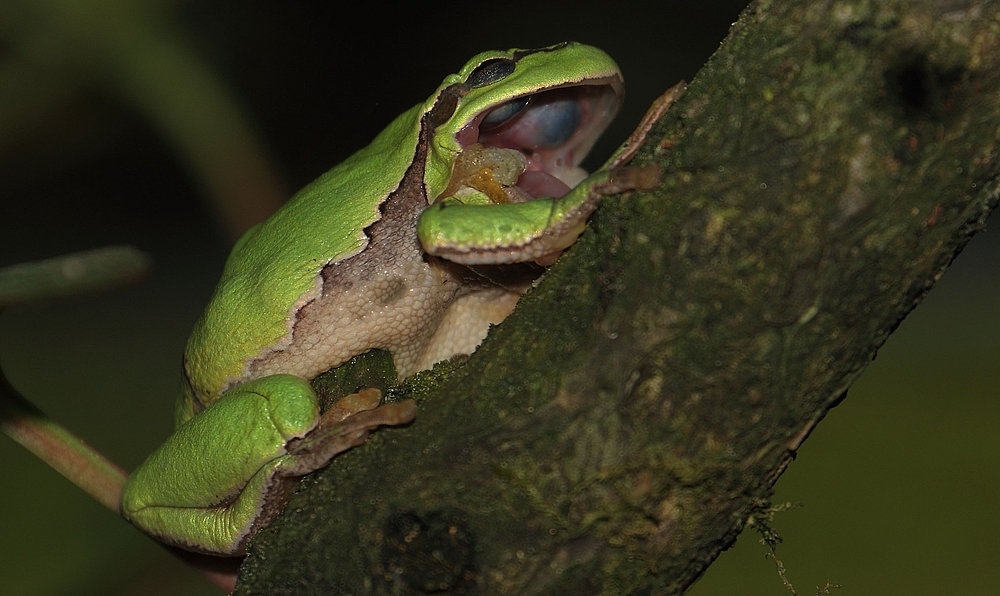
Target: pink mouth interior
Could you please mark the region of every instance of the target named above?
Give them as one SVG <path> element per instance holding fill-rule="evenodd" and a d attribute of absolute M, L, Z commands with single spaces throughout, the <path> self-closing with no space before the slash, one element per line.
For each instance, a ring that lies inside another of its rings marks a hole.
<path fill-rule="evenodd" d="M 571 188 L 561 181 L 543 170 L 534 171 L 529 169 L 523 173 L 519 178 L 516 186 L 524 192 L 535 198 L 547 196 L 558 198 L 570 192 Z M 529 158 L 529 168 L 531 167 L 531 161 Z"/>
<path fill-rule="evenodd" d="M 517 150 L 527 157 L 527 169 L 520 175 L 516 187 L 533 198 L 546 197 L 563 197 L 572 188 L 553 174 L 558 171 L 577 167 L 617 112 L 620 101 L 611 84 L 568 87 L 545 91 L 532 96 L 525 107 L 513 117 L 497 126 L 481 132 L 480 125 L 489 112 L 481 113 L 459 132 L 456 138 L 463 148 L 477 142 L 486 146 Z"/>

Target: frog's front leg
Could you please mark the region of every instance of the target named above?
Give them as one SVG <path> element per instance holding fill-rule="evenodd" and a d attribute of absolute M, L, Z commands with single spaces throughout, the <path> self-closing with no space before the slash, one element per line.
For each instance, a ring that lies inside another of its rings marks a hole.
<path fill-rule="evenodd" d="M 621 167 L 608 171 L 597 172 L 566 195 L 557 198 L 545 197 L 522 202 L 505 204 L 467 203 L 459 199 L 449 198 L 434 204 L 422 213 L 418 227 L 418 235 L 424 249 L 428 254 L 466 265 L 498 265 L 533 261 L 542 266 L 551 265 L 580 235 L 601 197 L 633 189 L 650 189 L 659 181 L 660 171 L 656 165 L 643 168 Z"/>
<path fill-rule="evenodd" d="M 476 144 L 465 147 L 457 160 L 451 183 L 440 199 L 422 213 L 418 223 L 418 236 L 422 246 L 428 254 L 466 265 L 494 265 L 532 261 L 543 266 L 551 265 L 580 235 L 601 197 L 634 189 L 649 190 L 660 181 L 659 166 L 634 167 L 627 165 L 644 143 L 647 133 L 683 92 L 685 84 L 681 81 L 656 99 L 636 129 L 603 167 L 560 196 L 529 197 L 518 187 L 522 174 L 538 174 L 526 171 L 527 163 L 517 150 Z M 542 168 L 562 169 L 560 176 L 567 180 L 586 173 L 578 168 L 568 168 L 544 162 Z"/>
<path fill-rule="evenodd" d="M 646 136 L 654 124 L 659 121 L 672 105 L 682 95 L 686 88 L 686 82 L 682 80 L 668 89 L 653 101 L 641 120 L 639 124 L 626 140 L 605 164 L 604 169 L 613 170 L 627 164 L 644 144 Z"/>
<path fill-rule="evenodd" d="M 128 478 L 122 500 L 122 514 L 138 527 L 172 545 L 204 553 L 235 556 L 244 554 L 247 541 L 259 528 L 266 526 L 279 512 L 290 497 L 298 478 L 326 464 L 335 455 L 364 442 L 369 431 L 379 426 L 404 424 L 414 419 L 415 407 L 411 400 L 379 407 L 379 390 L 367 390 L 346 397 L 321 416 L 314 391 L 304 379 L 290 375 L 272 375 L 230 389 L 212 405 L 183 425 Z"/>

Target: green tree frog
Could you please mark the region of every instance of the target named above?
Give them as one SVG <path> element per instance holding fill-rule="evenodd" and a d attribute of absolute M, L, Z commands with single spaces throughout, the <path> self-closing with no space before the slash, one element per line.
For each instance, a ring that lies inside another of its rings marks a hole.
<path fill-rule="evenodd" d="M 501 322 L 541 268 L 520 266 L 527 276 L 501 274 L 510 263 L 550 263 L 577 238 L 601 195 L 650 184 L 650 177 L 623 165 L 635 150 L 626 144 L 602 170 L 589 177 L 578 165 L 616 113 L 623 93 L 621 74 L 611 58 L 598 49 L 573 42 L 540 49 L 483 52 L 470 60 L 458 73 L 447 76 L 430 98 L 395 119 L 372 143 L 307 186 L 271 218 L 247 232 L 232 251 L 214 295 L 186 345 L 176 432 L 131 475 L 124 490 L 121 513 L 136 526 L 174 546 L 210 554 L 241 555 L 251 535 L 274 517 L 287 500 L 297 478 L 326 464 L 334 455 L 364 441 L 368 432 L 379 426 L 405 424 L 415 417 L 412 401 L 381 405 L 377 389 L 348 396 L 322 415 L 308 380 L 370 349 L 388 350 L 402 379 L 445 359 L 474 351 L 492 325 Z"/>

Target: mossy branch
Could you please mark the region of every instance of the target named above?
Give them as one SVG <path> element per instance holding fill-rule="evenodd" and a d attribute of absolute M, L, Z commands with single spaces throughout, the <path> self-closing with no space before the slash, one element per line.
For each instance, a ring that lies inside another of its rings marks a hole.
<path fill-rule="evenodd" d="M 418 419 L 409 428 L 384 430 L 307 482 L 280 519 L 253 543 L 236 594 L 351 593 L 615 594 L 683 592 L 736 537 L 752 515 L 766 507 L 773 485 L 811 430 L 841 398 L 898 323 L 920 300 L 997 203 L 997 138 L 1000 125 L 1000 6 L 996 2 L 908 0 L 785 1 L 752 3 L 681 99 L 655 128 L 636 163 L 660 163 L 666 172 L 658 189 L 605 200 L 583 237 L 470 359 L 419 376 L 395 393 L 419 399 Z"/>

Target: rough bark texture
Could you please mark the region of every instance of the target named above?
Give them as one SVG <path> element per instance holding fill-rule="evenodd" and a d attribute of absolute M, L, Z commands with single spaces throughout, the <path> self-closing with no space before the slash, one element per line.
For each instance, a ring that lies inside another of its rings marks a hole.
<path fill-rule="evenodd" d="M 606 200 L 579 242 L 469 361 L 437 369 L 397 391 L 421 400 L 416 422 L 407 429 L 386 429 L 306 483 L 279 521 L 256 539 L 236 594 L 372 593 L 377 594 L 675 594 L 687 589 L 766 503 L 775 482 L 813 427 L 838 402 L 904 315 L 916 304 L 997 203 L 997 140 L 1000 127 L 1000 6 L 995 2 L 949 0 L 799 1 L 754 2 L 679 102 L 656 127 L 636 163 L 660 162 L 666 172 L 659 189 Z"/>

